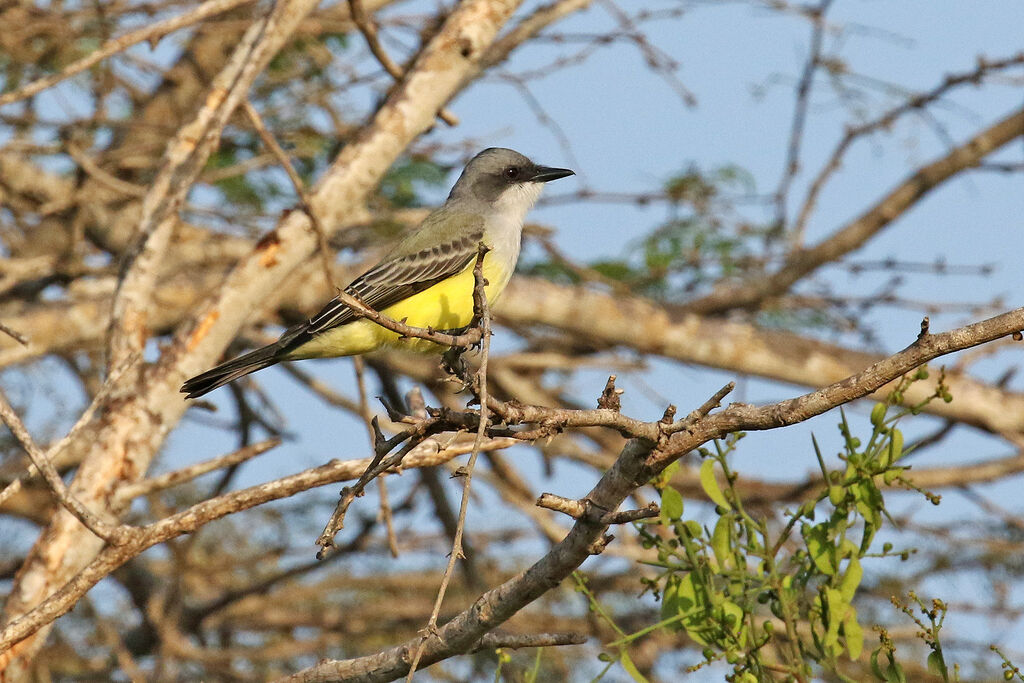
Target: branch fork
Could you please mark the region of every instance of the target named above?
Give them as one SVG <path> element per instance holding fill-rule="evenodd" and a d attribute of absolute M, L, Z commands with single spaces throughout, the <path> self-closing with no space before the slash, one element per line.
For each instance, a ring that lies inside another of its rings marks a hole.
<path fill-rule="evenodd" d="M 566 498 L 550 493 L 543 493 L 536 502 L 537 506 L 566 514 L 574 519 L 604 526 L 634 522 L 640 519 L 657 517 L 660 513 L 659 507 L 654 501 L 639 509 L 618 511 L 608 511 L 587 498 L 576 500 Z"/>

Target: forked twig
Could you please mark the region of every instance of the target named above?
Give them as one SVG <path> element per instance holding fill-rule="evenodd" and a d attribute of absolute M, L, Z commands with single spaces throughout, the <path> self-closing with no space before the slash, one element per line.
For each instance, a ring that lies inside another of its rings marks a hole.
<path fill-rule="evenodd" d="M 369 50 L 389 75 L 397 81 L 401 80 L 405 74 L 404 69 L 392 60 L 381 44 L 376 26 L 371 18 L 366 12 L 361 0 L 349 0 L 350 13 L 353 21 L 365 38 Z M 443 122 L 452 127 L 457 126 L 459 122 L 459 118 L 446 109 L 442 108 L 437 115 Z"/>
<path fill-rule="evenodd" d="M 447 424 L 441 417 L 432 417 L 417 422 L 413 427 L 385 440 L 375 418 L 369 422 L 373 435 L 374 458 L 354 486 L 342 488 L 341 499 L 322 533 L 315 543 L 321 547 L 317 557 L 323 559 L 334 545 L 333 539 L 343 526 L 347 510 L 355 498 L 362 496 L 368 484 L 385 472 L 400 465 L 403 458 L 426 438 L 445 429 Z M 397 321 L 368 307 L 356 298 L 343 292 L 339 295 L 339 299 L 347 304 L 349 299 L 353 301 L 352 307 L 357 316 L 365 317 L 382 326 L 406 337 L 417 337 L 458 348 L 465 348 L 481 338 L 487 350 L 490 320 L 484 288 L 487 282 L 482 273 L 483 259 L 489 249 L 481 243 L 474 268 L 474 317 L 470 327 L 461 336 L 437 332 L 428 328 L 416 328 Z M 398 452 L 387 456 L 396 446 L 408 440 L 407 444 Z M 486 424 L 486 407 L 481 412 L 480 422 Z M 480 398 L 486 406 L 486 392 Z M 486 369 L 486 350 L 482 369 Z M 479 450 L 479 438 L 474 453 Z M 471 459 L 471 463 L 475 461 L 475 454 Z"/>
<path fill-rule="evenodd" d="M 110 524 L 101 519 L 68 491 L 65 484 L 50 461 L 48 455 L 37 446 L 22 421 L 7 399 L 5 394 L 0 389 L 0 418 L 7 426 L 29 456 L 58 502 L 96 536 L 110 543 L 117 544 L 120 538 L 119 527 Z"/>
<path fill-rule="evenodd" d="M 487 252 L 481 243 L 476 266 L 474 268 L 474 319 L 479 318 L 479 328 L 482 334 L 481 347 L 481 363 L 476 375 L 476 391 L 480 406 L 479 422 L 473 449 L 468 462 L 463 471 L 464 480 L 460 509 L 451 551 L 432 612 L 410 667 L 406 680 L 411 681 L 417 669 L 426 641 L 426 636 L 435 631 L 440 610 L 457 561 L 464 556 L 462 543 L 473 471 L 477 459 L 487 430 L 488 418 L 487 372 L 490 343 L 490 312 L 485 291 L 487 282 L 482 273 L 483 255 Z"/>
<path fill-rule="evenodd" d="M 326 282 L 333 290 L 339 290 L 334 281 L 331 266 L 331 258 L 326 235 L 327 231 L 320 220 L 318 214 L 314 211 L 311 200 L 302 180 L 287 154 L 267 127 L 249 99 L 242 101 L 242 107 L 265 145 L 285 170 L 293 186 L 303 211 L 309 218 L 312 226 L 317 236 L 318 247 Z"/>

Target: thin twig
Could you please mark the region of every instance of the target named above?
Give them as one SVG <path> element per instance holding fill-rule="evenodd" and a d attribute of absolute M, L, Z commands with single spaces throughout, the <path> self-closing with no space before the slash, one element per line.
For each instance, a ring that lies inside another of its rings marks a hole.
<path fill-rule="evenodd" d="M 49 75 L 27 84 L 23 87 L 0 96 L 0 107 L 37 94 L 64 80 L 82 72 L 103 60 L 136 44 L 146 41 L 154 43 L 169 33 L 246 4 L 254 0 L 210 0 L 178 16 L 146 26 L 106 42 L 101 48 L 69 65 L 56 74 Z"/>
<path fill-rule="evenodd" d="M 561 633 L 515 634 L 495 633 L 490 633 L 483 636 L 478 643 L 470 652 L 490 651 L 498 648 L 505 649 L 515 649 L 567 645 L 582 644 L 586 642 L 588 638 L 584 633 Z"/>
<path fill-rule="evenodd" d="M 220 456 L 160 475 L 122 486 L 116 494 L 121 501 L 128 501 L 134 498 L 173 487 L 222 468 L 236 466 L 281 444 L 281 438 L 275 437 L 236 450 Z"/>
<path fill-rule="evenodd" d="M 784 294 L 796 283 L 827 263 L 833 263 L 846 254 L 858 248 L 927 195 L 963 170 L 972 167 L 986 157 L 1024 134 L 1024 108 L 1019 108 L 1004 118 L 976 133 L 972 138 L 943 156 L 917 169 L 862 214 L 812 247 L 795 250 L 789 254 L 784 264 L 774 272 L 735 283 L 721 284 L 705 295 L 689 301 L 679 308 L 687 312 L 710 315 L 736 309 L 754 309 L 766 300 Z"/>
<path fill-rule="evenodd" d="M 633 522 L 642 519 L 656 517 L 660 515 L 660 507 L 652 501 L 640 509 L 617 511 L 609 511 L 600 509 L 587 499 L 575 500 L 549 493 L 543 493 L 535 502 L 536 506 L 565 514 L 575 519 L 589 521 L 603 526 Z"/>
<path fill-rule="evenodd" d="M 117 385 L 122 375 L 134 366 L 141 356 L 132 356 L 128 362 L 117 369 L 111 374 L 97 392 L 88 406 L 65 436 L 58 442 L 50 446 L 46 454 L 46 461 L 52 463 L 68 444 L 75 440 L 85 426 L 90 423 L 99 407 L 105 404 L 107 398 Z M 26 482 L 36 475 L 39 471 L 35 465 L 31 465 L 26 473 L 16 478 L 0 492 L 0 505 L 8 498 L 21 490 Z"/>
<path fill-rule="evenodd" d="M 817 203 L 818 197 L 831 176 L 840 168 L 843 157 L 850 146 L 858 139 L 876 131 L 888 128 L 900 117 L 907 112 L 920 110 L 938 100 L 950 90 L 963 84 L 978 84 L 986 74 L 1024 64 L 1024 51 L 1005 59 L 995 60 L 979 59 L 975 68 L 966 72 L 947 75 L 944 81 L 931 90 L 908 98 L 905 102 L 887 111 L 875 119 L 858 125 L 847 128 L 841 141 L 836 145 L 827 161 L 810 184 L 808 191 L 798 215 L 794 228 L 795 233 L 802 234 Z"/>
<path fill-rule="evenodd" d="M 404 69 L 392 60 L 380 43 L 377 28 L 372 19 L 366 12 L 361 0 L 349 0 L 351 18 L 363 35 L 371 52 L 388 74 L 398 82 L 406 75 Z M 452 127 L 457 126 L 459 122 L 459 118 L 446 109 L 441 109 L 437 115 L 443 122 Z"/>
<path fill-rule="evenodd" d="M 353 358 L 358 391 L 359 413 L 367 430 L 371 449 L 376 448 L 377 438 L 377 429 L 373 421 L 373 416 L 369 407 L 365 382 L 365 363 L 361 357 L 357 356 Z M 386 478 L 378 478 L 380 514 L 385 526 L 389 552 L 393 558 L 397 558 L 399 554 L 396 535 L 394 529 L 391 509 L 389 501 Z"/>
<path fill-rule="evenodd" d="M 481 341 L 483 334 L 479 322 L 482 308 L 474 301 L 474 317 L 469 326 L 460 334 L 452 334 L 437 331 L 431 328 L 420 328 L 407 325 L 404 321 L 397 321 L 365 304 L 355 295 L 346 291 L 338 291 L 337 299 L 349 307 L 355 316 L 365 318 L 385 328 L 397 333 L 404 338 L 419 338 L 458 350 L 463 350 Z M 478 249 L 473 276 L 481 278 L 483 260 L 489 248 L 481 242 Z M 474 291 L 474 297 L 478 296 Z"/>
<path fill-rule="evenodd" d="M 809 53 L 797 89 L 797 95 L 783 175 L 775 194 L 775 227 L 780 233 L 785 230 L 787 217 L 787 201 L 790 188 L 800 168 L 800 154 L 811 91 L 815 75 L 820 64 L 823 41 L 826 25 L 825 16 L 833 0 L 822 0 L 816 8 L 808 10 L 808 14 L 813 24 Z M 798 246 L 802 243 L 803 230 L 791 232 L 790 239 L 791 246 Z"/>
<path fill-rule="evenodd" d="M 118 541 L 118 528 L 111 525 L 101 519 L 70 493 L 46 454 L 35 443 L 22 421 L 8 401 L 5 394 L 0 389 L 0 418 L 7 426 L 29 456 L 58 502 L 94 534 L 103 540 L 113 543 Z"/>
<path fill-rule="evenodd" d="M 480 342 L 481 334 L 479 327 L 471 327 L 458 334 L 451 334 L 434 330 L 430 328 L 420 328 L 407 325 L 403 322 L 397 321 L 375 310 L 364 303 L 357 297 L 346 291 L 340 291 L 337 296 L 338 300 L 348 306 L 356 316 L 365 318 L 406 338 L 418 338 L 433 342 L 439 345 L 460 348 L 466 348 Z"/>
<path fill-rule="evenodd" d="M 75 142 L 69 141 L 65 146 L 65 150 L 75 163 L 99 184 L 128 197 L 141 198 L 145 197 L 148 191 L 147 187 L 120 179 L 103 169 L 83 150 Z"/>
<path fill-rule="evenodd" d="M 410 667 L 406 680 L 411 682 L 423 652 L 427 636 L 435 632 L 442 603 L 457 561 L 464 556 L 462 546 L 463 537 L 473 471 L 487 429 L 488 421 L 487 371 L 490 343 L 490 312 L 484 289 L 487 283 L 482 273 L 482 266 L 484 250 L 481 245 L 480 255 L 474 269 L 475 286 L 474 291 L 474 307 L 480 318 L 480 329 L 482 333 L 481 350 L 481 364 L 476 374 L 477 394 L 480 406 L 479 420 L 474 447 L 464 471 L 464 479 L 461 503 L 452 548 L 433 609 L 426 628 Z"/>
<path fill-rule="evenodd" d="M 331 265 L 332 261 L 327 239 L 328 232 L 323 225 L 313 208 L 312 203 L 304 183 L 287 154 L 267 127 L 258 112 L 249 99 L 245 99 L 241 104 L 247 116 L 263 142 L 285 170 L 292 184 L 300 203 L 302 210 L 309 218 L 318 240 L 318 251 L 320 255 L 326 283 L 331 289 L 336 291 L 340 289 L 334 281 Z"/>
<path fill-rule="evenodd" d="M 24 346 L 29 346 L 30 342 L 29 339 L 17 331 L 1 323 L 0 324 L 0 332 L 8 335 Z"/>

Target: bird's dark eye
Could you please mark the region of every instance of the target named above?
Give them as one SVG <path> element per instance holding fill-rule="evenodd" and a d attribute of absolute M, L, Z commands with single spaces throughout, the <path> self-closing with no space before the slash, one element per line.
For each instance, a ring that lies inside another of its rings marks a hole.
<path fill-rule="evenodd" d="M 520 169 L 513 166 L 505 169 L 503 173 L 505 178 L 509 180 L 515 180 L 519 177 L 520 173 Z"/>

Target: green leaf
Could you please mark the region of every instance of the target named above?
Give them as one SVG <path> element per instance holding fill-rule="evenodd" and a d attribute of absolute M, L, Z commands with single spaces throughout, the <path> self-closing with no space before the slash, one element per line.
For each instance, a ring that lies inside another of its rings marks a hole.
<path fill-rule="evenodd" d="M 847 569 L 840 583 L 839 590 L 843 600 L 848 604 L 852 602 L 856 591 L 862 579 L 863 573 L 862 567 L 857 557 L 852 557 L 849 562 Z"/>
<path fill-rule="evenodd" d="M 839 591 L 833 588 L 825 588 L 825 594 L 828 610 L 828 625 L 824 640 L 825 647 L 835 656 L 841 653 L 842 649 L 838 641 L 840 629 L 849 606 L 843 599 Z"/>
<path fill-rule="evenodd" d="M 628 281 L 636 279 L 638 275 L 634 269 L 627 263 L 621 260 L 601 260 L 590 263 L 590 268 L 607 278 L 620 281 Z"/>
<path fill-rule="evenodd" d="M 717 505 L 727 510 L 732 510 L 731 506 L 720 488 L 714 475 L 714 470 L 715 460 L 711 458 L 707 458 L 701 464 L 699 476 L 702 487 L 707 496 Z"/>
<path fill-rule="evenodd" d="M 676 489 L 671 486 L 666 486 L 662 489 L 660 513 L 662 521 L 667 525 L 670 522 L 681 518 L 684 510 L 684 503 L 682 495 Z"/>
<path fill-rule="evenodd" d="M 734 568 L 735 564 L 732 556 L 732 552 L 730 535 L 732 520 L 732 515 L 728 513 L 719 518 L 712 535 L 712 541 L 711 546 L 719 566 L 722 570 Z"/>
<path fill-rule="evenodd" d="M 734 602 L 726 600 L 722 603 L 721 608 L 723 615 L 723 621 L 728 629 L 734 634 L 739 632 L 744 623 L 744 613 L 741 607 Z"/>
<path fill-rule="evenodd" d="M 876 428 L 881 426 L 884 422 L 887 410 L 887 404 L 883 403 L 877 403 L 873 408 L 871 412 L 870 419 L 871 424 Z"/>
<path fill-rule="evenodd" d="M 851 606 L 843 623 L 843 631 L 845 638 L 847 650 L 851 660 L 858 660 L 863 650 L 864 638 L 863 629 L 858 623 L 856 609 Z"/>
<path fill-rule="evenodd" d="M 949 681 L 949 676 L 947 667 L 943 657 L 941 651 L 937 650 L 933 650 L 927 658 L 927 667 L 929 672 L 937 676 L 941 676 L 944 681 Z"/>
<path fill-rule="evenodd" d="M 642 675 L 631 660 L 626 651 L 623 648 L 620 652 L 620 661 L 624 669 L 632 678 L 637 683 L 649 683 L 648 679 Z"/>
<path fill-rule="evenodd" d="M 890 663 L 886 671 L 886 681 L 889 683 L 907 683 L 906 675 L 899 663 L 894 660 L 890 659 Z"/>
<path fill-rule="evenodd" d="M 877 648 L 870 654 L 870 666 L 873 673 L 878 680 L 885 682 L 886 678 L 882 671 L 878 661 L 878 657 L 881 651 L 881 648 Z"/>
<path fill-rule="evenodd" d="M 678 597 L 678 591 L 680 583 L 680 578 L 676 575 L 671 575 L 667 580 L 665 588 L 663 592 L 661 606 L 661 620 L 666 621 L 676 616 L 683 611 L 679 608 Z M 673 630 L 679 629 L 679 626 L 672 626 Z"/>
<path fill-rule="evenodd" d="M 902 432 L 898 429 L 893 428 L 890 436 L 889 451 L 889 464 L 894 463 L 900 459 L 903 455 L 904 443 L 904 438 Z"/>
<path fill-rule="evenodd" d="M 705 587 L 695 580 L 696 572 L 690 572 L 681 579 L 676 596 L 679 613 L 686 615 L 682 623 L 691 639 L 702 645 L 709 645 L 714 634 L 708 623 L 709 609 Z"/>
<path fill-rule="evenodd" d="M 837 571 L 834 545 L 829 541 L 827 528 L 822 524 L 812 526 L 808 524 L 804 524 L 801 530 L 809 555 L 820 572 L 829 576 L 834 576 Z"/>
<path fill-rule="evenodd" d="M 852 486 L 857 504 L 857 509 L 867 522 L 876 528 L 880 528 L 882 524 L 881 511 L 884 507 L 884 499 L 872 479 L 865 478 Z"/>

